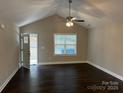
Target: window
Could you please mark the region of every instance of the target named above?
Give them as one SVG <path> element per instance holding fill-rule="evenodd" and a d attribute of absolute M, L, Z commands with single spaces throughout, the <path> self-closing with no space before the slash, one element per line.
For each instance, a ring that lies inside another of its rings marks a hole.
<path fill-rule="evenodd" d="M 55 47 L 54 45 L 55 49 L 54 50 L 55 55 L 76 55 L 77 51 L 76 50 L 77 39 L 77 35 L 75 34 L 65 34 L 67 35 L 63 34 L 55 34 L 54 38 L 55 42 L 54 40 Z"/>

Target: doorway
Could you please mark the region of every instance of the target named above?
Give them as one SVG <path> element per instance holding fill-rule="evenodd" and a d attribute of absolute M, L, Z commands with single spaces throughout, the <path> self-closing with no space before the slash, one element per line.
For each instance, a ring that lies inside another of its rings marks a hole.
<path fill-rule="evenodd" d="M 37 65 L 38 63 L 38 34 L 32 33 L 30 33 L 29 37 L 30 35 L 30 65 Z"/>
<path fill-rule="evenodd" d="M 21 52 L 20 56 L 21 58 L 21 65 L 27 68 L 30 68 L 30 65 L 37 65 L 38 63 L 38 34 L 32 33 L 21 33 L 21 39 L 20 37 L 21 44 L 20 42 L 21 46 L 21 50 L 20 48 Z"/>

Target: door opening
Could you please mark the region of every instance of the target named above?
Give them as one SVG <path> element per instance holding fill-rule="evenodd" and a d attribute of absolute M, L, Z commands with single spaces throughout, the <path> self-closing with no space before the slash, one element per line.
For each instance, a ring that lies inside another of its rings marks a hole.
<path fill-rule="evenodd" d="M 37 65 L 38 63 L 38 34 L 30 33 L 30 65 Z"/>
<path fill-rule="evenodd" d="M 21 65 L 24 66 L 24 67 L 29 69 L 30 67 L 30 38 L 29 40 L 30 37 L 28 33 L 21 33 L 21 39 L 20 37 L 21 41 L 20 39 L 21 43 L 19 44 L 21 44 L 20 48 L 21 47 L 20 51 L 21 49 L 21 56 L 20 54 L 21 60 Z"/>

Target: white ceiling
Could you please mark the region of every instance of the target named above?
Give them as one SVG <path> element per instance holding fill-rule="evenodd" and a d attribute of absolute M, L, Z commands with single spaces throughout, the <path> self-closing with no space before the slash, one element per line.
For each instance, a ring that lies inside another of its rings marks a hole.
<path fill-rule="evenodd" d="M 68 15 L 68 0 L 0 0 L 0 17 L 7 19 L 15 23 L 19 26 L 22 26 L 46 17 L 50 16 L 54 14 L 57 14 L 63 17 L 69 16 Z M 109 20 L 110 21 L 122 23 L 123 15 L 123 0 L 71 0 L 73 1 L 72 6 L 72 15 L 78 18 L 84 19 L 85 21 L 85 23 L 82 23 L 83 26 L 88 27 L 88 23 L 91 27 L 94 27 L 101 22 L 104 22 Z"/>

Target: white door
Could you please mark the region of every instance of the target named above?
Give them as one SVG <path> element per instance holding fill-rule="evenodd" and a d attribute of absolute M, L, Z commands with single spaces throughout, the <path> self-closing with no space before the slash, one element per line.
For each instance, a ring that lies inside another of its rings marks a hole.
<path fill-rule="evenodd" d="M 23 33 L 22 35 L 23 49 L 22 48 L 23 56 L 23 66 L 27 68 L 30 68 L 30 38 L 28 33 Z"/>

